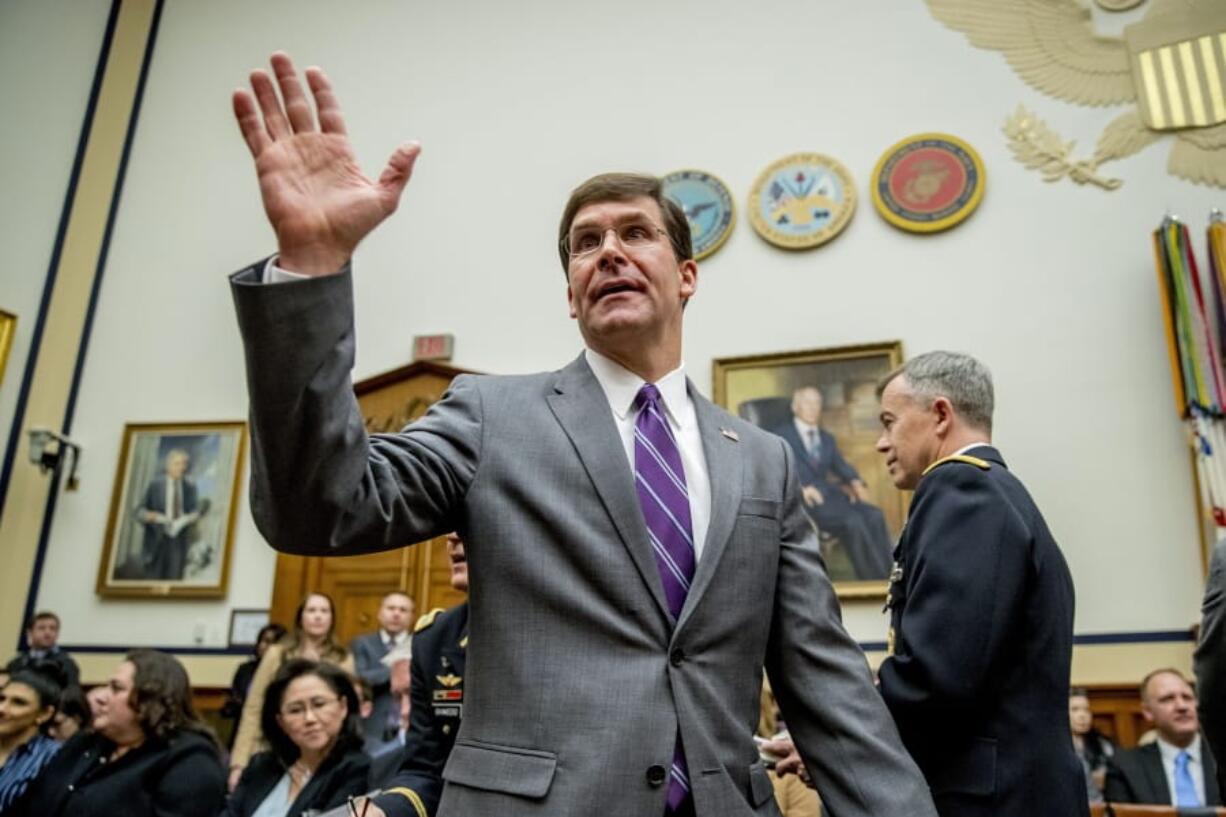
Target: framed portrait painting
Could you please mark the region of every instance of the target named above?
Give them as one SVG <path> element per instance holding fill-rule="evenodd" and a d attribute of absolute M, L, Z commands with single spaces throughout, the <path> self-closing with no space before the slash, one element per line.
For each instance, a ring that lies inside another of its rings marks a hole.
<path fill-rule="evenodd" d="M 246 446 L 246 425 L 242 422 L 135 424 L 125 425 L 96 588 L 98 595 L 116 597 L 180 597 L 197 598 L 224 597 L 228 583 L 229 561 Z"/>
<path fill-rule="evenodd" d="M 906 517 L 908 495 L 893 486 L 875 444 L 881 432 L 876 387 L 878 380 L 903 362 L 901 342 L 893 341 L 875 344 L 721 359 L 713 363 L 713 389 L 715 401 L 731 412 L 783 438 L 792 447 L 806 511 L 816 528 L 827 569 L 841 598 L 883 598 L 892 564 L 892 551 Z"/>

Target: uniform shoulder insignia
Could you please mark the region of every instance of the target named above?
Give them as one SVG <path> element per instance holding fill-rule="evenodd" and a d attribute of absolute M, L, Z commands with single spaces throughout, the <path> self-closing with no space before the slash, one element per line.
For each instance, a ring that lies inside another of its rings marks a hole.
<path fill-rule="evenodd" d="M 420 632 L 433 624 L 438 615 L 444 612 L 444 608 L 436 608 L 421 616 L 417 621 L 414 628 L 414 633 Z"/>
<path fill-rule="evenodd" d="M 951 462 L 959 462 L 969 464 L 977 467 L 985 471 L 991 468 L 990 462 L 979 458 L 967 455 L 952 455 L 933 462 L 923 471 L 922 475 L 926 475 L 931 471 L 943 464 Z"/>

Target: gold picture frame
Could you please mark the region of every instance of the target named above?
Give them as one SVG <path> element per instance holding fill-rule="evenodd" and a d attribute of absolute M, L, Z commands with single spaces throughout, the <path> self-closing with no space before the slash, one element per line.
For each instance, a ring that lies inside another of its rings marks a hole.
<path fill-rule="evenodd" d="M 901 341 L 887 342 L 719 359 L 713 361 L 713 392 L 715 402 L 734 414 L 782 437 L 792 446 L 808 512 L 819 530 L 826 567 L 841 599 L 884 598 L 893 548 L 906 517 L 910 494 L 894 487 L 874 444 L 880 434 L 877 381 L 904 361 Z M 820 396 L 815 425 L 822 432 L 806 434 L 808 445 L 800 433 L 811 428 L 814 389 Z"/>
<path fill-rule="evenodd" d="M 0 384 L 3 383 L 7 360 L 13 344 L 16 332 L 17 316 L 0 308 Z"/>
<path fill-rule="evenodd" d="M 125 424 L 96 586 L 98 596 L 136 598 L 220 598 L 226 596 L 233 539 L 247 444 L 247 425 L 241 421 Z"/>

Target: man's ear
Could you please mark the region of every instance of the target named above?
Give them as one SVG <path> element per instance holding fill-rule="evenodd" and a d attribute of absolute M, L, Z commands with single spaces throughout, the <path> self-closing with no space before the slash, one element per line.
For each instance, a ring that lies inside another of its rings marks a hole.
<path fill-rule="evenodd" d="M 954 410 L 952 405 L 948 398 L 942 396 L 938 396 L 933 400 L 932 409 L 935 416 L 935 429 L 939 435 L 943 436 L 949 433 L 952 428 L 954 417 Z"/>
<path fill-rule="evenodd" d="M 577 313 L 575 305 L 574 295 L 572 289 L 568 283 L 566 292 L 569 310 L 569 316 L 573 319 L 577 318 Z"/>
<path fill-rule="evenodd" d="M 680 262 L 679 266 L 680 284 L 680 294 L 683 300 L 687 300 L 695 294 L 697 286 L 698 270 L 697 263 L 691 259 Z"/>

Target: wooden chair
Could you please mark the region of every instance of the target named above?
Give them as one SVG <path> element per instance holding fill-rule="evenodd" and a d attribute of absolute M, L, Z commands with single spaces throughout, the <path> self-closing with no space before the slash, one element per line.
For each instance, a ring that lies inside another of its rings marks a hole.
<path fill-rule="evenodd" d="M 1179 808 L 1172 806 L 1143 805 L 1119 803 L 1109 803 L 1104 805 L 1106 817 L 1226 817 L 1226 807 Z M 1092 812 L 1092 817 L 1100 817 L 1101 812 Z"/>

